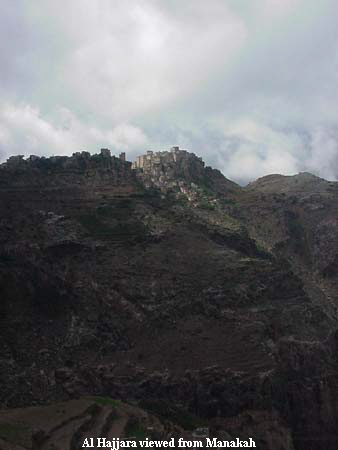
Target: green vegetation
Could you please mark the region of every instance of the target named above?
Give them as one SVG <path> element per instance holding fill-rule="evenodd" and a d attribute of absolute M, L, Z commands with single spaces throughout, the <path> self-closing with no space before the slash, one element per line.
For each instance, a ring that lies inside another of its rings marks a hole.
<path fill-rule="evenodd" d="M 136 242 L 144 240 L 148 235 L 148 229 L 137 217 L 135 213 L 136 202 L 136 198 L 129 198 L 125 199 L 119 199 L 100 206 L 93 211 L 77 217 L 79 222 L 91 237 L 104 238 L 110 238 L 116 241 L 116 240 Z"/>
<path fill-rule="evenodd" d="M 117 240 L 131 240 L 143 238 L 147 233 L 147 229 L 142 222 L 133 221 L 113 223 L 108 223 L 101 220 L 95 215 L 81 215 L 78 219 L 81 224 L 88 232 L 91 236 L 96 237 L 109 237 L 113 238 Z"/>
<path fill-rule="evenodd" d="M 0 423 L 0 438 L 8 442 L 28 448 L 31 448 L 32 444 L 32 430 L 28 426 L 24 424 L 14 423 Z"/>
<path fill-rule="evenodd" d="M 170 421 L 180 426 L 186 430 L 193 430 L 199 427 L 207 426 L 208 422 L 206 420 L 176 406 L 171 404 L 165 400 L 152 399 L 148 399 L 140 402 L 140 407 L 152 413 Z"/>
<path fill-rule="evenodd" d="M 236 203 L 234 199 L 226 198 L 221 197 L 221 198 L 218 199 L 219 203 L 223 206 L 234 205 Z"/>
<path fill-rule="evenodd" d="M 78 219 L 81 224 L 91 235 L 95 236 L 99 236 L 110 235 L 112 232 L 112 227 L 108 225 L 107 225 L 103 222 L 94 214 L 87 214 L 79 217 Z"/>
<path fill-rule="evenodd" d="M 213 203 L 209 203 L 211 202 L 206 199 L 204 199 L 199 203 L 199 207 L 202 209 L 209 210 L 214 210 L 216 209 L 216 205 Z"/>
<path fill-rule="evenodd" d="M 200 184 L 200 190 L 202 190 L 202 193 L 208 197 L 213 197 L 215 196 L 215 192 L 206 184 Z"/>
<path fill-rule="evenodd" d="M 10 265 L 11 264 L 15 262 L 15 257 L 6 252 L 2 252 L 1 254 L 0 252 L 0 264 Z"/>
<path fill-rule="evenodd" d="M 147 435 L 142 424 L 140 422 L 138 418 L 136 417 L 131 416 L 128 421 L 128 422 L 124 431 L 125 435 L 125 437 L 133 437 L 137 439 L 144 439 L 148 436 Z"/>
<path fill-rule="evenodd" d="M 62 295 L 60 289 L 54 284 L 40 284 L 39 279 L 36 277 L 34 297 L 33 298 L 36 305 L 46 314 L 56 314 L 62 310 L 67 297 L 64 295 Z"/>
<path fill-rule="evenodd" d="M 106 218 L 112 218 L 118 220 L 126 220 L 132 217 L 136 204 L 134 198 L 128 198 L 124 199 L 119 199 L 113 202 L 100 206 L 96 210 L 96 212 L 99 217 Z"/>
<path fill-rule="evenodd" d="M 99 206 L 96 210 L 97 214 L 102 217 L 113 218 L 115 217 L 115 213 L 114 209 L 112 205 L 102 205 L 104 206 Z"/>
<path fill-rule="evenodd" d="M 120 223 L 115 227 L 113 229 L 113 234 L 116 239 L 125 240 L 139 241 L 144 239 L 148 233 L 147 227 L 141 222 L 129 222 L 125 223 Z"/>
<path fill-rule="evenodd" d="M 121 401 L 120 400 L 116 400 L 109 397 L 95 396 L 89 396 L 84 398 L 92 401 L 99 405 L 104 406 L 110 406 L 117 407 L 121 405 Z"/>

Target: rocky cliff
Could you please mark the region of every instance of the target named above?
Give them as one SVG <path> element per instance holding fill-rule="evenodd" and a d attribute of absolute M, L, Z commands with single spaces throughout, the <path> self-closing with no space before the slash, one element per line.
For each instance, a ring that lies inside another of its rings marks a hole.
<path fill-rule="evenodd" d="M 100 395 L 137 403 L 144 410 L 167 418 L 190 414 L 207 421 L 219 432 L 257 436 L 261 450 L 337 450 L 338 389 L 336 291 L 336 184 L 323 181 L 285 180 L 282 188 L 272 179 L 241 188 L 191 154 L 175 151 L 133 165 L 104 152 L 100 155 L 76 154 L 70 158 L 15 159 L 0 167 L 0 293 L 1 297 L 0 356 L 1 404 L 6 408 L 38 404 L 88 395 Z"/>

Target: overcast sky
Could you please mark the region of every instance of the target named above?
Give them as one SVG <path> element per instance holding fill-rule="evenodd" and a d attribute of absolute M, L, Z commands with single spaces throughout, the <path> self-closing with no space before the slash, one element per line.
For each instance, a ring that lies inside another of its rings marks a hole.
<path fill-rule="evenodd" d="M 293 174 L 302 171 L 309 171 L 328 179 L 338 178 L 338 1 L 333 0 L 0 0 L 0 160 L 4 161 L 11 154 L 37 155 L 68 154 L 82 150 L 96 152 L 102 147 L 110 147 L 115 155 L 125 150 L 129 160 L 148 149 L 159 150 L 178 145 L 203 157 L 207 164 L 220 169 L 228 178 L 244 183 L 269 173 Z"/>

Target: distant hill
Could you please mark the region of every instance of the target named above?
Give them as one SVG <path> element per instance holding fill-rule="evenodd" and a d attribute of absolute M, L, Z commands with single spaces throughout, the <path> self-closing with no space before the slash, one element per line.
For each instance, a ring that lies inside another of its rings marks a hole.
<path fill-rule="evenodd" d="M 289 194 L 294 193 L 312 193 L 329 191 L 333 189 L 337 190 L 337 183 L 327 181 L 312 174 L 307 172 L 303 172 L 293 176 L 287 176 L 274 174 L 265 176 L 247 185 L 246 189 L 267 193 L 278 193 L 280 194 L 285 193 Z"/>

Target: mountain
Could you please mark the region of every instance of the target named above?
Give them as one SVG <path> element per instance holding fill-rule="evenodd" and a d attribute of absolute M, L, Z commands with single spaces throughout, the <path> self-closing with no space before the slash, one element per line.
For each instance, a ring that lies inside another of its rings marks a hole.
<path fill-rule="evenodd" d="M 329 182 L 312 174 L 307 172 L 303 172 L 293 176 L 273 175 L 265 176 L 251 183 L 247 187 L 248 190 L 264 193 L 270 193 L 287 194 L 289 195 L 296 194 L 300 195 L 320 193 L 326 192 L 332 190 L 337 190 L 337 183 L 333 182 Z"/>
<path fill-rule="evenodd" d="M 133 163 L 114 157 L 104 148 L 100 154 L 76 153 L 71 157 L 31 158 L 13 157 L 0 166 L 0 318 L 0 402 L 6 410 L 0 418 L 0 438 L 6 440 L 1 423 L 10 420 L 11 408 L 21 408 L 92 396 L 107 397 L 138 406 L 142 410 L 183 429 L 190 428 L 178 418 L 194 416 L 206 422 L 215 435 L 255 437 L 261 450 L 336 450 L 338 409 L 337 320 L 337 242 L 338 236 L 337 185 L 308 174 L 286 177 L 275 175 L 265 177 L 243 188 L 227 179 L 218 171 L 208 167 L 195 155 L 174 147 L 168 152 L 148 152 Z"/>

